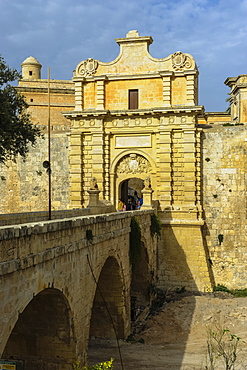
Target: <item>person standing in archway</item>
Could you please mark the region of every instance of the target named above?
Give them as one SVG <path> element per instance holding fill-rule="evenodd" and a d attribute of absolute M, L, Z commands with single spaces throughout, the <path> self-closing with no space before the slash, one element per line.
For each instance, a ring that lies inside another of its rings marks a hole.
<path fill-rule="evenodd" d="M 118 212 L 123 211 L 124 204 L 120 198 L 118 201 L 118 205 L 117 210 Z"/>

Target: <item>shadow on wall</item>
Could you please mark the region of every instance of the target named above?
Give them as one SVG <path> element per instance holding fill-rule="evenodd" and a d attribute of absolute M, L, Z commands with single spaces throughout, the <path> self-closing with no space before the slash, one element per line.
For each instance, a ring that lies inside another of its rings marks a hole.
<path fill-rule="evenodd" d="M 132 329 L 131 342 L 120 341 L 120 345 L 123 362 L 123 367 L 120 361 L 116 341 L 108 339 L 94 338 L 89 349 L 89 361 L 92 365 L 100 361 L 106 361 L 113 357 L 115 370 L 128 370 L 145 368 L 158 370 L 183 368 L 185 356 L 190 340 L 189 336 L 192 328 L 194 314 L 196 307 L 196 296 L 201 294 L 213 285 L 213 280 L 203 243 L 201 229 L 201 225 L 192 222 L 186 226 L 180 224 L 171 226 L 172 215 L 168 213 L 162 214 L 163 218 L 162 237 L 159 242 L 157 261 L 159 273 L 153 292 L 153 303 L 143 311 L 132 323 Z M 150 284 L 148 265 L 148 257 L 142 244 L 142 254 L 139 261 L 138 269 L 133 273 L 132 280 L 131 293 L 140 305 L 145 304 L 149 299 L 149 295 L 145 296 L 147 284 Z M 162 306 L 163 301 L 167 302 Z M 152 311 L 151 315 L 147 311 Z"/>
<path fill-rule="evenodd" d="M 71 367 L 75 360 L 75 346 L 72 322 L 70 315 L 70 311 L 68 303 L 63 293 L 56 289 L 50 288 L 44 290 L 35 296 L 20 315 L 16 324 L 12 331 L 4 350 L 2 357 L 5 359 L 22 361 L 24 365 L 24 370 L 34 370 L 50 369 L 52 363 L 52 369 L 57 370 L 63 369 Z"/>
<path fill-rule="evenodd" d="M 125 339 L 125 332 L 124 323 L 126 318 L 127 312 L 122 280 L 120 274 L 120 269 L 118 263 L 115 258 L 109 256 L 103 267 L 98 281 L 92 309 L 89 338 L 96 338 L 115 339 L 117 337 L 121 339 Z"/>
<path fill-rule="evenodd" d="M 208 253 L 203 241 L 201 226 L 196 222 L 191 221 L 186 223 L 175 222 L 174 217 L 169 211 L 158 213 L 162 221 L 162 236 L 158 244 L 157 263 L 157 268 L 159 273 L 157 283 L 158 291 L 163 293 L 163 298 L 166 302 L 161 313 L 157 317 L 157 319 L 153 318 L 146 324 L 146 329 L 138 336 L 146 343 L 151 343 L 164 346 L 164 350 L 171 345 L 179 346 L 174 364 L 176 369 L 182 368 L 184 356 L 189 343 L 189 335 L 191 330 L 193 317 L 196 306 L 196 296 L 211 290 L 214 283 L 211 268 L 208 259 Z M 177 305 L 177 309 L 173 313 L 174 302 L 186 296 L 190 297 L 185 310 L 183 303 Z M 163 366 L 169 366 L 165 362 Z"/>

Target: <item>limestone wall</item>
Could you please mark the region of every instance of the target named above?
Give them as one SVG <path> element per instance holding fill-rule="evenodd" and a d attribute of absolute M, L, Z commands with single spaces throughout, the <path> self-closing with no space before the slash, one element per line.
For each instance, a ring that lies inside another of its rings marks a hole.
<path fill-rule="evenodd" d="M 162 220 L 162 237 L 159 242 L 158 249 L 158 254 L 157 265 L 159 281 L 158 282 L 159 287 L 163 289 L 172 289 L 172 290 L 184 288 L 188 291 L 202 292 L 211 291 L 213 285 L 213 281 L 208 261 L 207 252 L 204 248 L 200 222 L 183 223 L 169 222 Z"/>
<path fill-rule="evenodd" d="M 133 89 L 139 89 L 139 109 L 143 109 L 152 107 L 163 106 L 163 87 L 161 78 L 154 78 L 152 79 L 130 79 L 121 81 L 110 81 L 106 84 L 105 89 L 105 109 L 114 110 L 128 109 L 128 90 Z"/>
<path fill-rule="evenodd" d="M 215 284 L 222 284 L 230 288 L 246 288 L 247 284 L 246 263 L 246 246 L 247 242 L 246 227 L 246 158 L 247 142 L 246 127 L 242 126 L 221 126 L 217 125 L 205 130 L 202 137 L 203 152 L 202 163 L 202 173 L 203 205 L 206 220 L 203 232 L 215 280 Z"/>
<path fill-rule="evenodd" d="M 47 221 L 49 216 L 49 212 L 47 211 L 42 211 L 38 212 L 28 212 L 18 213 L 4 214 L 0 214 L 0 226 L 15 225 L 27 223 L 31 223 L 43 221 Z M 83 208 L 85 209 L 81 209 L 61 210 L 53 211 L 51 214 L 51 219 L 53 220 L 57 220 L 66 218 L 83 216 L 91 214 L 90 209 L 88 208 Z"/>
<path fill-rule="evenodd" d="M 47 138 L 39 139 L 37 145 L 31 148 L 26 160 L 18 159 L 15 163 L 10 161 L 5 165 L 1 165 L 0 188 L 1 196 L 0 213 L 12 213 L 27 212 L 46 211 L 48 208 L 48 174 L 43 166 L 43 162 L 48 159 L 48 151 Z M 67 134 L 53 134 L 51 137 L 51 166 L 52 172 L 51 176 L 52 190 L 52 210 L 67 209 L 69 202 L 69 164 L 68 151 L 69 139 Z"/>

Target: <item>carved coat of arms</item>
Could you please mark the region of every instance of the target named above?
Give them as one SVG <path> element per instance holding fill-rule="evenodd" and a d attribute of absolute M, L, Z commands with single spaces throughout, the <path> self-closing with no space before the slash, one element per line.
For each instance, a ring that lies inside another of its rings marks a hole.
<path fill-rule="evenodd" d="M 151 166 L 147 159 L 140 155 L 134 154 L 129 154 L 131 155 L 124 156 L 120 161 L 117 167 L 117 173 L 133 174 L 142 173 L 147 173 L 151 171 Z"/>
<path fill-rule="evenodd" d="M 180 51 L 176 51 L 172 56 L 172 66 L 174 70 L 182 70 L 185 68 L 190 68 L 192 64 L 190 58 L 188 57 Z"/>
<path fill-rule="evenodd" d="M 98 62 L 92 58 L 88 58 L 87 60 L 82 62 L 79 68 L 79 74 L 83 76 L 84 77 L 88 77 L 93 76 L 96 72 L 98 66 Z"/>

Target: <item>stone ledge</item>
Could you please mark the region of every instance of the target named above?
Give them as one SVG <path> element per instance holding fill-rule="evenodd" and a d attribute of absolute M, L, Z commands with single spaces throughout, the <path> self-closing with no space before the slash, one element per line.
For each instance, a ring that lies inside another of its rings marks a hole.
<path fill-rule="evenodd" d="M 108 240 L 115 239 L 119 237 L 130 233 L 130 227 L 124 227 L 126 228 L 117 229 L 113 231 L 94 236 L 91 242 L 87 241 L 85 237 L 79 241 L 72 243 L 47 249 L 36 254 L 33 254 L 26 257 L 20 259 L 16 259 L 0 263 L 0 276 L 15 272 L 16 271 L 26 269 L 30 267 L 34 266 L 59 257 L 69 253 L 73 253 L 76 249 L 77 250 L 83 249 L 92 245 L 98 244 Z"/>
<path fill-rule="evenodd" d="M 162 225 L 173 226 L 193 226 L 203 226 L 204 224 L 204 220 L 200 219 L 196 220 L 190 219 L 161 219 L 161 221 Z"/>
<path fill-rule="evenodd" d="M 25 236 L 35 235 L 44 233 L 53 232 L 74 228 L 84 226 L 91 225 L 99 223 L 115 221 L 117 219 L 123 219 L 130 218 L 134 216 L 139 216 L 148 214 L 152 214 L 155 210 L 137 210 L 139 211 L 116 212 L 107 214 L 99 215 L 81 216 L 70 218 L 59 219 L 55 220 L 45 221 L 15 225 L 0 226 L 0 240 L 8 240 Z"/>

